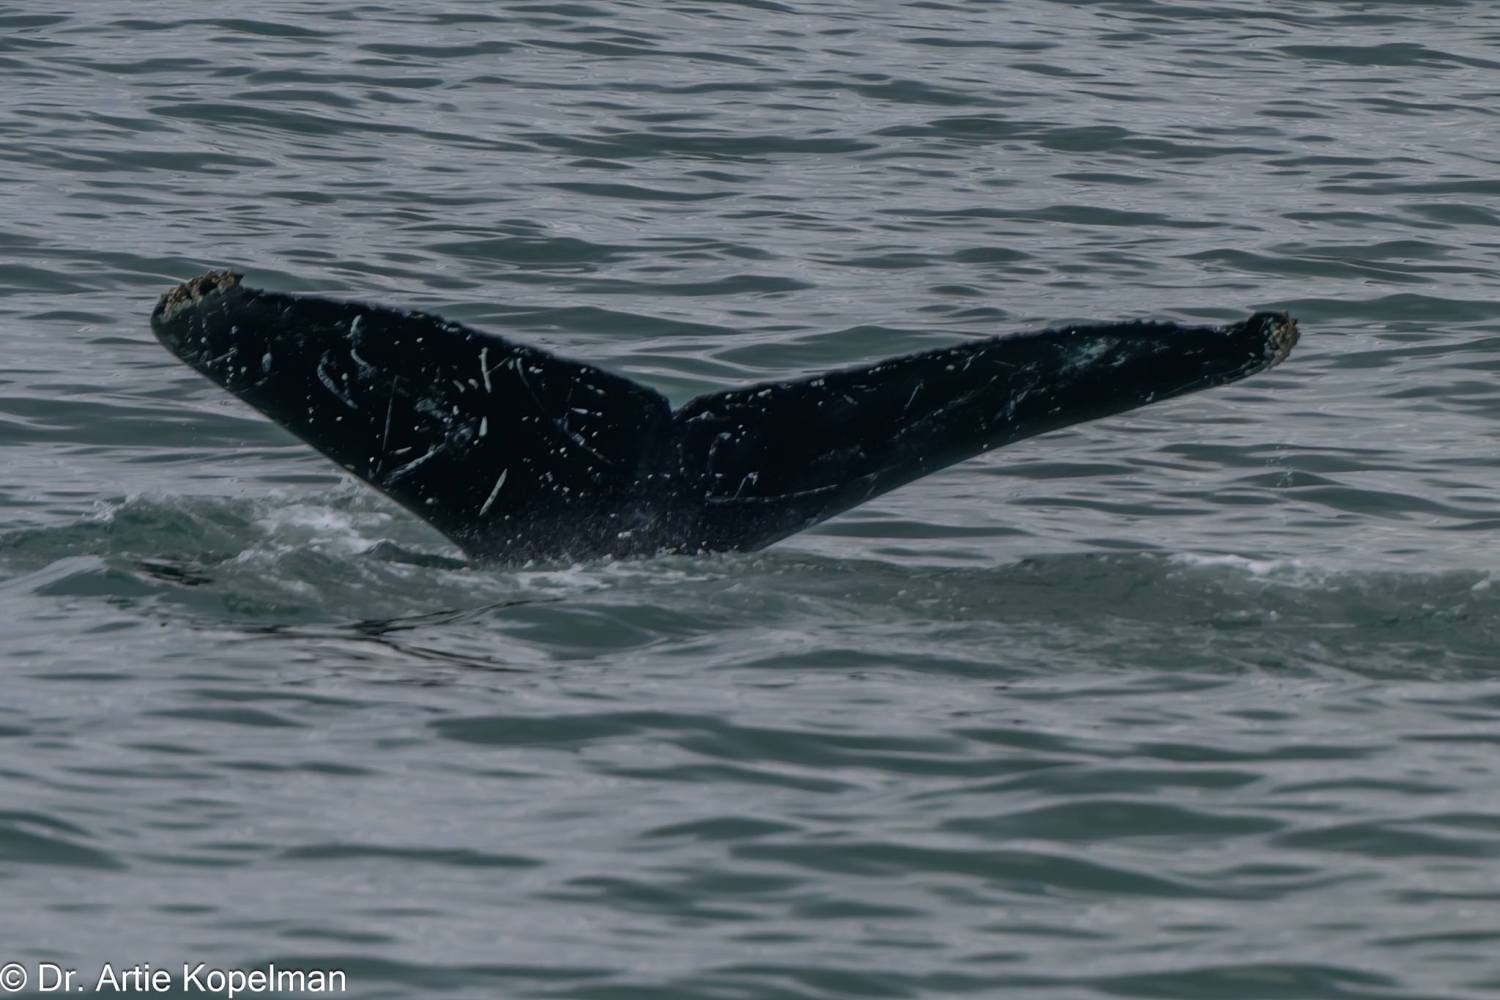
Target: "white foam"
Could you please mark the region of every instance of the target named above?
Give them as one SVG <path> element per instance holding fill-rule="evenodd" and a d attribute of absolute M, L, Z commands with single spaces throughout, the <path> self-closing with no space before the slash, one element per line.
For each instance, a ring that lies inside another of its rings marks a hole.
<path fill-rule="evenodd" d="M 1242 570 L 1252 576 L 1262 577 L 1277 573 L 1299 573 L 1307 571 L 1311 568 L 1299 560 L 1289 559 L 1256 559 L 1230 554 L 1177 553 L 1169 557 L 1169 562 L 1196 567 L 1228 567 Z"/>

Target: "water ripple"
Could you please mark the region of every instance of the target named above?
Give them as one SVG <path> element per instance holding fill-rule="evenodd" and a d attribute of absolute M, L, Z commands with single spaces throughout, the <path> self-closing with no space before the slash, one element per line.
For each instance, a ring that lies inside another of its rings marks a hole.
<path fill-rule="evenodd" d="M 1493 995 L 1499 608 L 1489 536 L 1500 526 L 1496 171 L 1495 11 L 1473 0 L 1396 4 L 1162 2 L 852 5 L 816 2 L 272 5 L 230 16 L 175 2 L 142 11 L 112 0 L 55 13 L 0 4 L 0 173 L 11 207 L 0 227 L 0 507 L 1 664 L 3 957 L 92 969 L 109 960 L 343 968 L 359 996 L 820 997 L 882 996 L 1474 998 Z M 650 381 L 676 401 L 751 379 L 782 378 L 1009 330 L 1134 315 L 1216 323 L 1258 308 L 1291 309 L 1307 333 L 1290 363 L 1256 380 L 1021 443 L 890 494 L 763 554 L 487 570 L 162 354 L 144 322 L 162 289 L 209 266 L 236 266 L 255 284 L 422 307 Z"/>

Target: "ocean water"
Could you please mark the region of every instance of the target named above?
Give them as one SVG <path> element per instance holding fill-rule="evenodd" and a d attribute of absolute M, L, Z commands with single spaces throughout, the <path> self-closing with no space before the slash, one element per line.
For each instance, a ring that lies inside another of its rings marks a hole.
<path fill-rule="evenodd" d="M 167 969 L 174 995 L 203 995 L 180 968 L 341 970 L 350 996 L 725 1000 L 938 997 L 1416 1000 L 1500 995 L 1500 555 L 1500 10 L 1485 0 L 1101 0 L 1097 2 L 268 2 L 252 4 L 0 3 L 0 967 L 0 989 L 41 996 L 48 962 L 93 996 L 103 970 Z M 147 329 L 155 297 L 181 279 L 224 265 L 262 286 L 418 307 L 632 375 L 673 398 L 1046 324 L 1150 316 L 1205 323 L 1287 308 L 1304 332 L 1288 363 L 1243 383 L 1030 440 L 949 469 L 758 554 L 502 568 L 471 567 L 443 539 L 169 357 Z"/>

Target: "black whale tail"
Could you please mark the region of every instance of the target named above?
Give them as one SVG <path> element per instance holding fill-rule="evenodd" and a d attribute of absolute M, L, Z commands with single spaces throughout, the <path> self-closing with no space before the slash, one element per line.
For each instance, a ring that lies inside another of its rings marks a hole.
<path fill-rule="evenodd" d="M 661 394 L 625 378 L 426 314 L 250 289 L 232 272 L 210 272 L 164 295 L 152 315 L 153 330 L 164 345 L 184 361 L 435 526 L 475 558 L 506 561 L 759 548 L 952 463 L 1025 437 L 1246 377 L 1282 361 L 1298 339 L 1296 324 L 1286 314 L 1262 313 L 1221 328 L 1138 322 L 1075 327 L 987 339 L 823 375 L 700 396 L 673 412 Z"/>

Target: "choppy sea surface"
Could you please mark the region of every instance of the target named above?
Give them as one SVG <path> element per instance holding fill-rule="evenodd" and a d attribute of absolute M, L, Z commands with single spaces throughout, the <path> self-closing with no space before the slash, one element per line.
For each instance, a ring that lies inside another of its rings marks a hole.
<path fill-rule="evenodd" d="M 87 995 L 106 966 L 178 968 L 343 970 L 351 996 L 755 1000 L 964 996 L 1038 998 L 1485 998 L 1500 987 L 1500 195 L 1500 10 L 1487 0 L 971 2 L 120 2 L 0 5 L 0 954 L 36 993 L 44 963 L 75 969 Z M 1275 307 L 1301 320 L 1303 343 L 1283 367 L 1243 383 L 1030 440 L 932 476 L 758 554 L 502 568 L 471 567 L 443 539 L 166 355 L 146 325 L 159 293 L 212 265 L 240 268 L 252 284 L 422 308 L 634 376 L 673 398 L 1046 324 L 1147 316 L 1212 323 Z"/>

